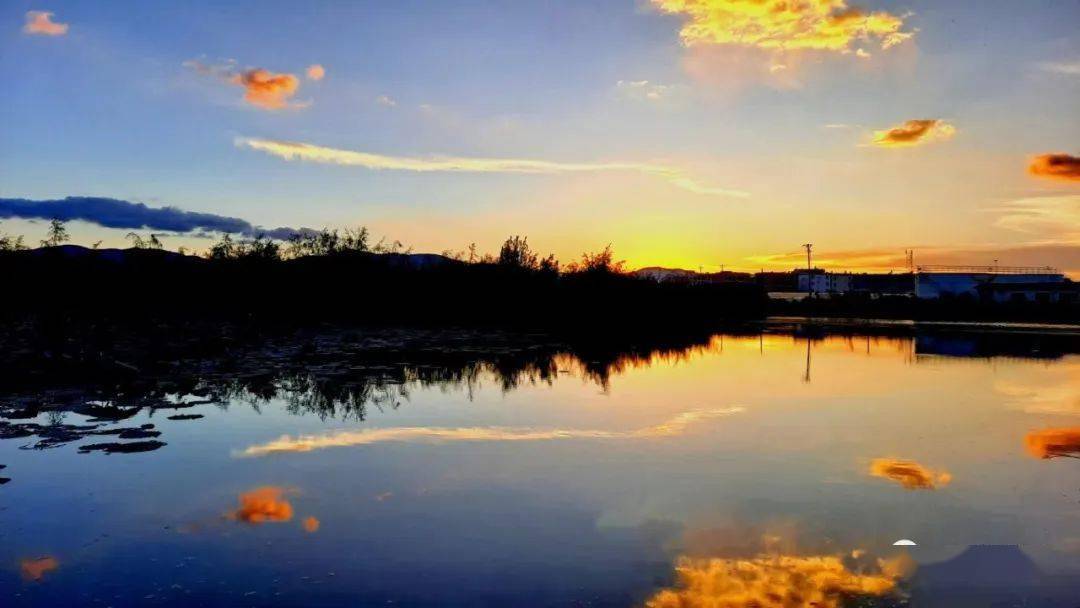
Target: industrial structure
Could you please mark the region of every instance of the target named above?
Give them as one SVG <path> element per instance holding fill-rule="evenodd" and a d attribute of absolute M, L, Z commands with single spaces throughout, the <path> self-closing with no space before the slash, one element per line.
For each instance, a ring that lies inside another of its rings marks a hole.
<path fill-rule="evenodd" d="M 821 269 L 795 270 L 797 291 L 813 296 L 860 294 L 873 296 L 896 295 L 914 296 L 921 299 L 966 298 L 989 302 L 1019 302 L 1066 303 L 1080 301 L 1080 285 L 1069 280 L 1059 270 L 1049 267 L 969 266 L 927 266 L 923 265 L 905 273 L 868 273 L 828 272 Z"/>
<path fill-rule="evenodd" d="M 1064 274 L 1052 267 L 1016 267 L 995 265 L 991 266 L 917 266 L 915 286 L 915 296 L 925 299 L 934 299 L 944 297 L 971 297 L 979 300 L 1002 301 L 1058 301 L 1063 293 L 1067 296 L 1069 292 L 1075 293 L 1075 284 L 1066 280 Z"/>

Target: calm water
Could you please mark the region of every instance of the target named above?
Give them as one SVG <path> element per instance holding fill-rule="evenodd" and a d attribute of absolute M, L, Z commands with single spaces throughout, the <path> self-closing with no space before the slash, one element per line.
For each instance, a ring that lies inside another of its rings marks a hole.
<path fill-rule="evenodd" d="M 709 598 L 737 605 L 864 605 L 1077 607 L 1080 596 L 1080 352 L 1080 338 L 1056 338 L 1051 349 L 1035 334 L 985 341 L 985 335 L 899 337 L 766 335 L 714 336 L 695 345 L 617 356 L 566 353 L 510 364 L 497 357 L 450 365 L 371 360 L 346 369 L 321 366 L 262 376 L 243 372 L 226 384 L 177 383 L 148 406 L 137 396 L 52 395 L 30 407 L 25 395 L 6 397 L 0 493 L 0 604 L 16 606 L 249 605 L 668 605 Z M 43 411 L 64 398 L 78 405 L 63 413 Z M 136 453 L 108 453 L 105 444 L 135 445 Z M 893 547 L 898 539 L 912 539 L 918 546 Z"/>

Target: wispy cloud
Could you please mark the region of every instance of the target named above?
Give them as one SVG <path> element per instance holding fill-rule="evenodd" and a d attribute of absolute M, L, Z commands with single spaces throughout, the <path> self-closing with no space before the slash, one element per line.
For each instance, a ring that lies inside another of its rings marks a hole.
<path fill-rule="evenodd" d="M 955 135 L 956 131 L 955 127 L 941 119 L 916 119 L 907 121 L 901 125 L 884 130 L 875 131 L 873 141 L 874 146 L 890 148 L 907 147 L 948 139 Z"/>
<path fill-rule="evenodd" d="M 296 160 L 320 163 L 363 167 L 367 169 L 430 172 L 553 174 L 624 171 L 641 173 L 658 177 L 679 188 L 700 194 L 734 197 L 747 197 L 748 192 L 705 185 L 687 176 L 680 168 L 657 164 L 621 162 L 571 163 L 524 159 L 439 156 L 425 158 L 393 156 L 325 147 L 306 143 L 240 137 L 233 140 L 236 146 L 263 152 L 290 161 Z"/>
<path fill-rule="evenodd" d="M 994 225 L 998 227 L 1034 236 L 1044 242 L 1080 244 L 1080 195 L 1068 195 L 1028 198 L 1009 202 L 989 209 L 998 215 Z"/>
<path fill-rule="evenodd" d="M 318 435 L 284 436 L 270 442 L 250 446 L 237 453 L 238 456 L 255 457 L 278 453 L 308 452 L 322 449 L 376 444 L 390 442 L 425 442 L 429 443 L 546 441 L 570 439 L 628 439 L 673 436 L 684 434 L 694 423 L 744 412 L 742 406 L 686 412 L 655 426 L 629 431 L 584 430 L 574 429 L 542 429 L 495 427 L 399 427 L 351 431 L 342 431 Z"/>
<path fill-rule="evenodd" d="M 1080 76 L 1080 60 L 1065 62 L 1044 62 L 1036 64 L 1037 68 L 1042 71 L 1052 73 L 1071 76 Z"/>
<path fill-rule="evenodd" d="M 1011 407 L 1031 414 L 1076 416 L 1080 416 L 1080 362 L 1074 363 L 1065 361 L 1046 368 L 1045 373 L 1035 377 L 1003 378 L 994 382 L 993 387 L 995 392 L 1005 397 Z"/>
<path fill-rule="evenodd" d="M 31 35 L 62 36 L 66 34 L 69 29 L 69 24 L 52 21 L 54 13 L 46 11 L 35 11 L 28 11 L 25 16 L 26 22 L 23 28 L 24 33 Z"/>
<path fill-rule="evenodd" d="M 947 485 L 952 479 L 952 475 L 945 471 L 935 471 L 914 461 L 892 458 L 880 458 L 872 461 L 869 472 L 873 476 L 890 480 L 899 484 L 904 488 L 910 490 L 933 490 Z"/>
<path fill-rule="evenodd" d="M 318 81 L 322 80 L 325 77 L 326 71 L 323 65 L 317 64 L 311 64 L 306 70 L 306 75 L 309 80 Z"/>
<path fill-rule="evenodd" d="M 251 237 L 262 235 L 271 238 L 284 240 L 298 234 L 311 233 L 311 229 L 303 228 L 298 229 L 283 227 L 271 229 L 260 228 L 243 219 L 207 213 L 185 211 L 174 207 L 152 208 L 144 204 L 109 198 L 72 196 L 62 199 L 38 200 L 0 198 L 0 218 L 79 220 L 114 229 L 146 229 L 176 232 L 206 231 L 239 234 Z"/>
<path fill-rule="evenodd" d="M 244 91 L 244 100 L 249 104 L 264 110 L 274 111 L 288 109 L 298 109 L 310 106 L 310 101 L 299 102 L 292 99 L 300 89 L 300 79 L 293 73 L 278 73 L 262 68 L 239 69 L 233 60 L 220 64 L 209 64 L 196 60 L 188 60 L 183 65 L 201 74 L 215 77 L 226 83 L 243 87 Z M 326 74 L 321 65 L 313 65 L 308 68 L 308 76 L 316 81 Z M 313 77 L 313 71 L 318 78 Z"/>
<path fill-rule="evenodd" d="M 656 102 L 669 98 L 674 94 L 675 87 L 667 85 L 651 82 L 647 80 L 619 80 L 616 84 L 617 91 L 626 98 Z"/>
<path fill-rule="evenodd" d="M 379 95 L 375 100 L 376 103 L 382 106 L 387 107 L 396 107 L 398 103 L 394 99 L 387 95 Z"/>
<path fill-rule="evenodd" d="M 875 40 L 883 50 L 911 38 L 914 33 L 902 31 L 905 17 L 883 11 L 869 12 L 856 6 L 848 6 L 844 0 L 819 0 L 810 2 L 783 0 L 651 0 L 662 12 L 684 16 L 686 20 L 680 32 L 681 41 L 686 45 L 729 45 L 789 51 L 806 49 L 850 53 L 858 43 Z"/>
<path fill-rule="evenodd" d="M 1030 175 L 1068 181 L 1080 181 L 1080 157 L 1073 156 L 1065 153 L 1048 153 L 1033 157 L 1028 168 Z"/>

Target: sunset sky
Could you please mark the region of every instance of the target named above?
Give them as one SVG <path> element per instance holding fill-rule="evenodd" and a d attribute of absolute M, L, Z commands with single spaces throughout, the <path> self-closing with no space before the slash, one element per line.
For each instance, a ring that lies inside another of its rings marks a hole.
<path fill-rule="evenodd" d="M 238 218 L 262 227 L 343 227 L 361 224 L 423 252 L 459 251 L 472 244 L 491 252 L 510 234 L 527 234 L 533 247 L 567 260 L 610 243 L 627 265 L 719 269 L 788 269 L 805 263 L 800 244 L 812 241 L 824 267 L 856 269 L 903 268 L 904 249 L 915 248 L 916 263 L 1050 264 L 1080 277 L 1080 8 L 1076 1 L 922 0 L 674 0 L 287 2 L 15 2 L 0 6 L 0 200 L 99 197 Z M 74 221 L 69 228 L 76 243 L 123 247 L 127 230 Z M 25 234 L 35 244 L 45 230 L 41 219 L 0 218 L 0 234 Z M 211 241 L 191 235 L 164 237 L 167 247 L 206 248 Z"/>

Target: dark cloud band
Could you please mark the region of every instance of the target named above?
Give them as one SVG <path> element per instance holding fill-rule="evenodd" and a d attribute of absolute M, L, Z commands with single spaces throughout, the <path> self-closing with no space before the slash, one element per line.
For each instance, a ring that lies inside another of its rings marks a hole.
<path fill-rule="evenodd" d="M 230 233 L 253 237 L 262 235 L 273 239 L 286 240 L 296 235 L 311 233 L 311 229 L 282 227 L 271 229 L 258 227 L 243 219 L 207 213 L 185 211 L 174 207 L 152 208 L 144 204 L 109 198 L 95 197 L 68 197 L 54 200 L 37 200 L 0 198 L 0 218 L 79 220 L 114 229 L 145 229 L 184 233 L 197 231 Z"/>

